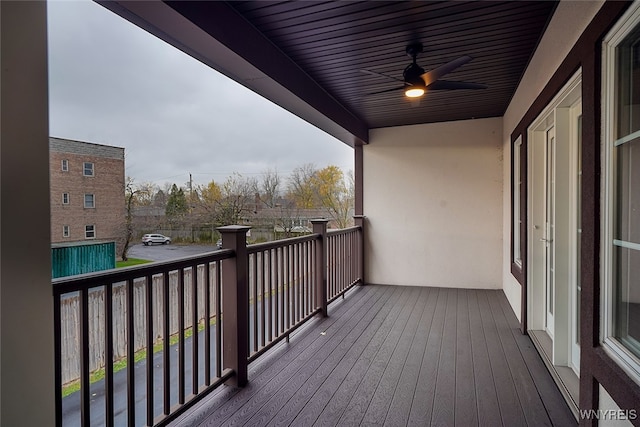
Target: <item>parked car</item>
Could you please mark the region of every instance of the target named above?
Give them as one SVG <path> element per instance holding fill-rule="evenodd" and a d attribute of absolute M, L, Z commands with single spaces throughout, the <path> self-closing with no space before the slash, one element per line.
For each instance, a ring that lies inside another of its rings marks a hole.
<path fill-rule="evenodd" d="M 157 243 L 162 244 L 170 244 L 172 240 L 168 237 L 160 234 L 145 234 L 142 238 L 142 242 L 146 247 L 147 245 Z"/>
<path fill-rule="evenodd" d="M 222 239 L 218 239 L 216 243 L 217 249 L 221 249 L 222 247 Z"/>

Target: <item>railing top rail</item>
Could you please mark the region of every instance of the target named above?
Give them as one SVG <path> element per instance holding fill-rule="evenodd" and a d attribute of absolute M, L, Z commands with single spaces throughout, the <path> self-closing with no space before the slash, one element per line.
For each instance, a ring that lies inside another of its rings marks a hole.
<path fill-rule="evenodd" d="M 308 235 L 278 240 L 255 244 L 247 246 L 247 252 L 250 254 L 261 252 L 272 249 L 283 247 L 294 244 L 301 243 L 318 239 L 320 235 L 318 234 L 310 234 Z"/>
<path fill-rule="evenodd" d="M 332 229 L 327 231 L 327 235 L 330 236 L 346 234 L 348 234 L 359 230 L 363 227 L 359 226 L 353 226 L 348 228 L 340 229 Z"/>
<path fill-rule="evenodd" d="M 162 261 L 146 264 L 128 267 L 95 272 L 72 276 L 57 278 L 52 280 L 54 296 L 58 296 L 67 293 L 124 281 L 128 280 L 162 273 L 201 264 L 213 262 L 235 257 L 235 252 L 230 249 L 223 249 L 212 252 L 180 258 L 168 261 Z"/>

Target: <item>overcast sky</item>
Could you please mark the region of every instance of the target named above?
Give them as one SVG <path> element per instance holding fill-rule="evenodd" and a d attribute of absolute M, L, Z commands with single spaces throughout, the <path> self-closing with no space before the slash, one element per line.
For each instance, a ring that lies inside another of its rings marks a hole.
<path fill-rule="evenodd" d="M 125 174 L 137 182 L 174 183 L 184 185 L 192 172 L 195 183 L 205 184 L 213 179 L 220 182 L 233 172 L 255 177 L 268 168 L 277 169 L 283 176 L 305 163 L 313 163 L 320 168 L 332 164 L 346 171 L 353 168 L 353 151 L 350 147 L 151 35 L 90 0 L 66 1 L 48 1 L 50 121 L 50 136 L 125 147 Z"/>

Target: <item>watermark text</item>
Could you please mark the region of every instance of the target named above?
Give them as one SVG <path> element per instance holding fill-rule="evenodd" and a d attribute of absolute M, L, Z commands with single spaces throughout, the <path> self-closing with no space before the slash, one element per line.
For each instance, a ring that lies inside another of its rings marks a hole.
<path fill-rule="evenodd" d="M 593 410 L 580 410 L 580 419 L 597 420 L 636 420 L 638 416 L 636 409 L 625 410 L 621 409 Z"/>

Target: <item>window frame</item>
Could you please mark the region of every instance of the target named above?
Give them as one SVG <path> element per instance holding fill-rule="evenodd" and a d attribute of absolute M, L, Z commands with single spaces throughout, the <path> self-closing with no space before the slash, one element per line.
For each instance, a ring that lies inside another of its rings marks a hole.
<path fill-rule="evenodd" d="M 96 229 L 95 224 L 88 224 L 90 225 L 85 225 L 85 239 L 95 239 L 96 237 Z M 93 235 L 88 235 L 91 234 Z"/>
<path fill-rule="evenodd" d="M 86 193 L 85 192 L 83 202 L 85 210 L 86 209 L 95 209 L 96 205 L 95 194 L 93 193 Z M 87 203 L 87 197 L 90 196 L 91 198 L 91 203 L 89 206 Z"/>
<path fill-rule="evenodd" d="M 63 192 L 62 195 L 62 204 L 65 205 L 69 205 L 70 203 L 70 197 L 69 193 L 65 192 Z"/>
<path fill-rule="evenodd" d="M 65 238 L 69 238 L 70 236 L 70 229 L 69 225 L 63 225 L 62 237 Z"/>
<path fill-rule="evenodd" d="M 68 159 L 62 159 L 61 162 L 61 170 L 64 172 L 68 172 L 69 170 L 69 166 Z"/>
<path fill-rule="evenodd" d="M 520 134 L 512 143 L 512 225 L 512 254 L 511 261 L 517 268 L 522 269 L 523 265 L 522 257 L 523 253 L 522 248 L 522 225 L 523 223 L 521 198 L 523 193 L 522 188 L 523 183 L 522 174 L 522 158 L 523 138 Z"/>
<path fill-rule="evenodd" d="M 95 176 L 95 164 L 92 162 L 83 162 L 83 176 L 91 177 Z M 90 174 L 87 173 L 87 172 L 90 168 Z M 87 165 L 91 165 L 89 169 L 87 166 Z"/>
<path fill-rule="evenodd" d="M 602 217 L 600 226 L 602 238 L 600 243 L 602 256 L 601 265 L 601 281 L 603 288 L 600 304 L 602 313 L 600 320 L 600 342 L 607 353 L 636 383 L 640 384 L 640 357 L 634 354 L 619 340 L 615 336 L 615 310 L 614 255 L 615 195 L 617 188 L 615 188 L 616 164 L 617 159 L 614 150 L 617 145 L 621 145 L 616 139 L 617 108 L 616 103 L 616 77 L 619 70 L 616 60 L 616 49 L 625 38 L 635 29 L 640 28 L 640 4 L 634 3 L 613 27 L 604 39 L 602 45 L 602 118 L 603 143 L 602 176 L 603 196 L 601 201 Z"/>

